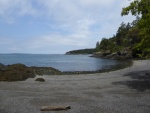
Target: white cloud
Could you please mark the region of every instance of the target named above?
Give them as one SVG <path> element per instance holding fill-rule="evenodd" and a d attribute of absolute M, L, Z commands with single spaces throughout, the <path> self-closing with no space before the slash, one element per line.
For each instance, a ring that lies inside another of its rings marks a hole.
<path fill-rule="evenodd" d="M 0 49 L 2 51 L 0 52 L 7 51 L 8 51 L 12 53 L 20 52 L 24 51 L 26 53 L 58 53 L 65 53 L 65 52 L 70 50 L 74 48 L 83 49 L 81 48 L 87 47 L 88 49 L 90 42 L 91 44 L 91 40 L 90 38 L 86 39 L 84 35 L 74 34 L 72 34 L 64 36 L 63 36 L 60 34 L 52 34 L 50 35 L 42 36 L 34 38 L 35 37 L 28 39 L 30 40 L 23 40 L 22 39 L 23 43 L 18 43 L 22 41 L 18 40 L 14 40 L 13 42 L 7 43 L 3 43 L 5 46 L 5 50 Z"/>
<path fill-rule="evenodd" d="M 88 42 L 87 37 L 86 39 L 84 35 L 75 34 L 67 35 L 63 36 L 59 34 L 53 34 L 51 35 L 43 36 L 30 40 L 32 42 L 30 43 L 32 46 L 32 48 L 37 48 L 35 49 L 40 48 L 44 46 L 46 47 L 55 46 L 65 46 L 63 45 L 68 46 L 75 46 L 79 47 L 77 46 L 83 47 L 88 45 Z"/>
<path fill-rule="evenodd" d="M 9 45 L 9 44 L 13 43 L 13 40 L 6 38 L 4 38 L 0 37 L 0 45 L 4 45 L 3 46 L 7 44 Z"/>
<path fill-rule="evenodd" d="M 33 0 L 0 0 L 0 19 L 4 19 L 2 20 L 5 21 L 9 23 L 12 23 L 16 21 L 16 18 L 27 15 L 35 16 L 35 15 L 39 13 L 35 11 L 38 11 L 35 9 L 34 8 L 31 1 Z"/>
<path fill-rule="evenodd" d="M 14 23 L 23 18 L 24 20 L 27 15 L 29 19 L 33 19 L 33 24 L 35 20 L 39 20 L 42 26 L 49 26 L 50 32 L 46 34 L 44 33 L 37 37 L 30 36 L 31 39 L 26 41 L 16 40 L 16 42 L 20 42 L 20 44 L 16 46 L 14 42 L 10 42 L 14 51 L 18 50 L 16 48 L 20 49 L 18 51 L 27 50 L 25 51 L 43 50 L 47 48 L 51 48 L 59 45 L 62 49 L 68 46 L 72 46 L 76 48 L 80 48 L 93 47 L 95 46 L 96 41 L 100 41 L 104 37 L 110 37 L 115 34 L 118 28 L 122 21 L 128 22 L 133 20 L 133 17 L 130 16 L 126 17 L 121 17 L 121 13 L 122 7 L 128 6 L 130 2 L 127 0 L 0 0 L 0 22 L 4 22 L 16 24 Z M 2 40 L 1 44 L 3 41 L 3 46 L 7 41 Z M 41 26 L 37 26 L 39 31 Z M 11 41 L 11 36 L 9 36 L 9 37 Z M 33 28 L 28 28 L 31 29 Z"/>

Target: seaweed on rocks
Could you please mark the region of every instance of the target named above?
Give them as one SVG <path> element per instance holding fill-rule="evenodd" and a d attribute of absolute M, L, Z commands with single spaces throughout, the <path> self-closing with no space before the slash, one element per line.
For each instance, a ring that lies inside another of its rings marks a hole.
<path fill-rule="evenodd" d="M 25 80 L 29 78 L 33 78 L 37 75 L 61 75 L 62 73 L 62 72 L 58 70 L 51 67 L 27 67 L 26 65 L 22 64 L 18 64 L 6 65 L 8 66 L 1 64 L 0 65 L 0 81 L 21 81 Z"/>
<path fill-rule="evenodd" d="M 34 72 L 35 75 L 61 75 L 62 73 L 62 72 L 54 68 L 50 67 L 37 67 L 33 66 L 32 68 Z"/>
<path fill-rule="evenodd" d="M 28 79 L 26 78 L 31 78 L 35 77 L 34 73 L 32 69 L 32 68 L 26 66 L 22 64 L 12 64 L 14 65 L 9 65 L 2 68 L 1 67 L 0 74 L 0 81 L 20 81 Z"/>

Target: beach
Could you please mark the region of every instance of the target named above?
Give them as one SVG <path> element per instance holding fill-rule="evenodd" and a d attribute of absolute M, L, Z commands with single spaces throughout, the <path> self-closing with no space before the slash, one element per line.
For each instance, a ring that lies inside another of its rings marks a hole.
<path fill-rule="evenodd" d="M 71 109 L 66 111 L 49 111 L 45 113 L 149 113 L 150 109 L 150 60 L 134 60 L 132 66 L 120 70 L 103 73 L 90 74 L 72 75 L 55 75 L 51 76 L 45 75 L 41 76 L 37 76 L 34 78 L 30 78 L 24 81 L 12 82 L 0 82 L 0 113 L 44 113 L 45 111 L 40 111 L 41 106 L 71 106 Z M 45 82 L 40 82 L 34 80 L 40 77 L 45 79 Z"/>

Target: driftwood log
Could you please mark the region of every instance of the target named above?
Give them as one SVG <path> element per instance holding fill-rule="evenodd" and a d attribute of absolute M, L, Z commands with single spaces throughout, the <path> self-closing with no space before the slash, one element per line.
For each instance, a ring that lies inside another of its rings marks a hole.
<path fill-rule="evenodd" d="M 67 110 L 71 109 L 71 107 L 69 106 L 42 106 L 41 109 L 41 111 L 54 111 Z"/>

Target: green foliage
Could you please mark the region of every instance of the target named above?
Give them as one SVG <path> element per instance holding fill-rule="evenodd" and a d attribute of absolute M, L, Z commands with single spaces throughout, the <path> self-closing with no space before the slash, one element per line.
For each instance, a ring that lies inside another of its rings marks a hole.
<path fill-rule="evenodd" d="M 98 41 L 96 44 L 96 48 L 98 51 L 99 45 L 100 47 L 100 42 Z"/>
<path fill-rule="evenodd" d="M 150 10 L 150 0 L 133 0 L 135 1 L 131 2 L 129 6 L 124 8 L 123 9 L 121 15 L 123 16 L 124 15 L 128 15 L 130 11 L 131 13 L 131 14 L 135 16 L 140 15 L 144 16 L 148 14 Z"/>
<path fill-rule="evenodd" d="M 116 35 L 116 44 L 119 45 L 120 45 L 127 43 L 127 40 L 123 40 L 125 39 L 127 34 L 131 27 L 130 23 L 126 24 L 122 22 L 120 27 L 119 27 L 117 32 Z M 124 46 L 125 45 L 123 45 L 123 46 Z"/>
<path fill-rule="evenodd" d="M 97 51 L 96 50 L 95 48 L 93 49 L 86 49 L 74 50 L 67 52 L 65 53 L 68 54 L 92 54 Z"/>
<path fill-rule="evenodd" d="M 96 45 L 96 50 L 99 51 L 103 51 L 110 50 L 111 52 L 115 52 L 120 51 L 125 47 L 130 47 L 134 45 L 139 42 L 138 33 L 138 28 L 135 28 L 136 22 L 135 20 L 134 22 L 130 24 L 131 23 L 128 23 L 126 24 L 122 22 L 120 26 L 117 31 L 116 35 L 115 35 L 112 37 L 108 39 L 107 38 L 103 38 L 100 43 L 98 47 Z"/>
<path fill-rule="evenodd" d="M 109 39 L 103 38 L 100 43 L 100 44 L 96 49 L 97 51 L 101 51 L 105 50 L 103 51 L 110 50 L 112 52 L 119 51 L 122 47 L 121 46 L 117 46 L 116 43 L 115 39 L 111 38 Z"/>
<path fill-rule="evenodd" d="M 135 57 L 137 53 L 137 56 L 148 58 L 149 57 L 150 59 L 149 55 L 150 53 L 149 49 L 150 51 L 150 0 L 134 0 L 128 7 L 124 8 L 123 9 L 121 14 L 123 15 L 121 16 L 126 15 L 130 14 L 128 13 L 131 12 L 131 14 L 135 16 L 140 15 L 141 17 L 142 18 L 138 20 L 136 28 L 137 26 L 139 30 L 139 32 L 138 30 L 139 34 L 140 38 L 141 37 L 140 41 L 141 39 L 140 43 L 136 44 L 133 49 L 134 49 Z"/>
<path fill-rule="evenodd" d="M 148 38 L 143 38 L 142 41 L 135 46 L 134 46 L 133 50 L 135 54 L 136 57 L 136 53 L 138 57 L 140 53 L 140 57 L 143 58 L 143 57 L 146 58 L 150 58 L 149 55 L 150 57 L 150 39 Z"/>

